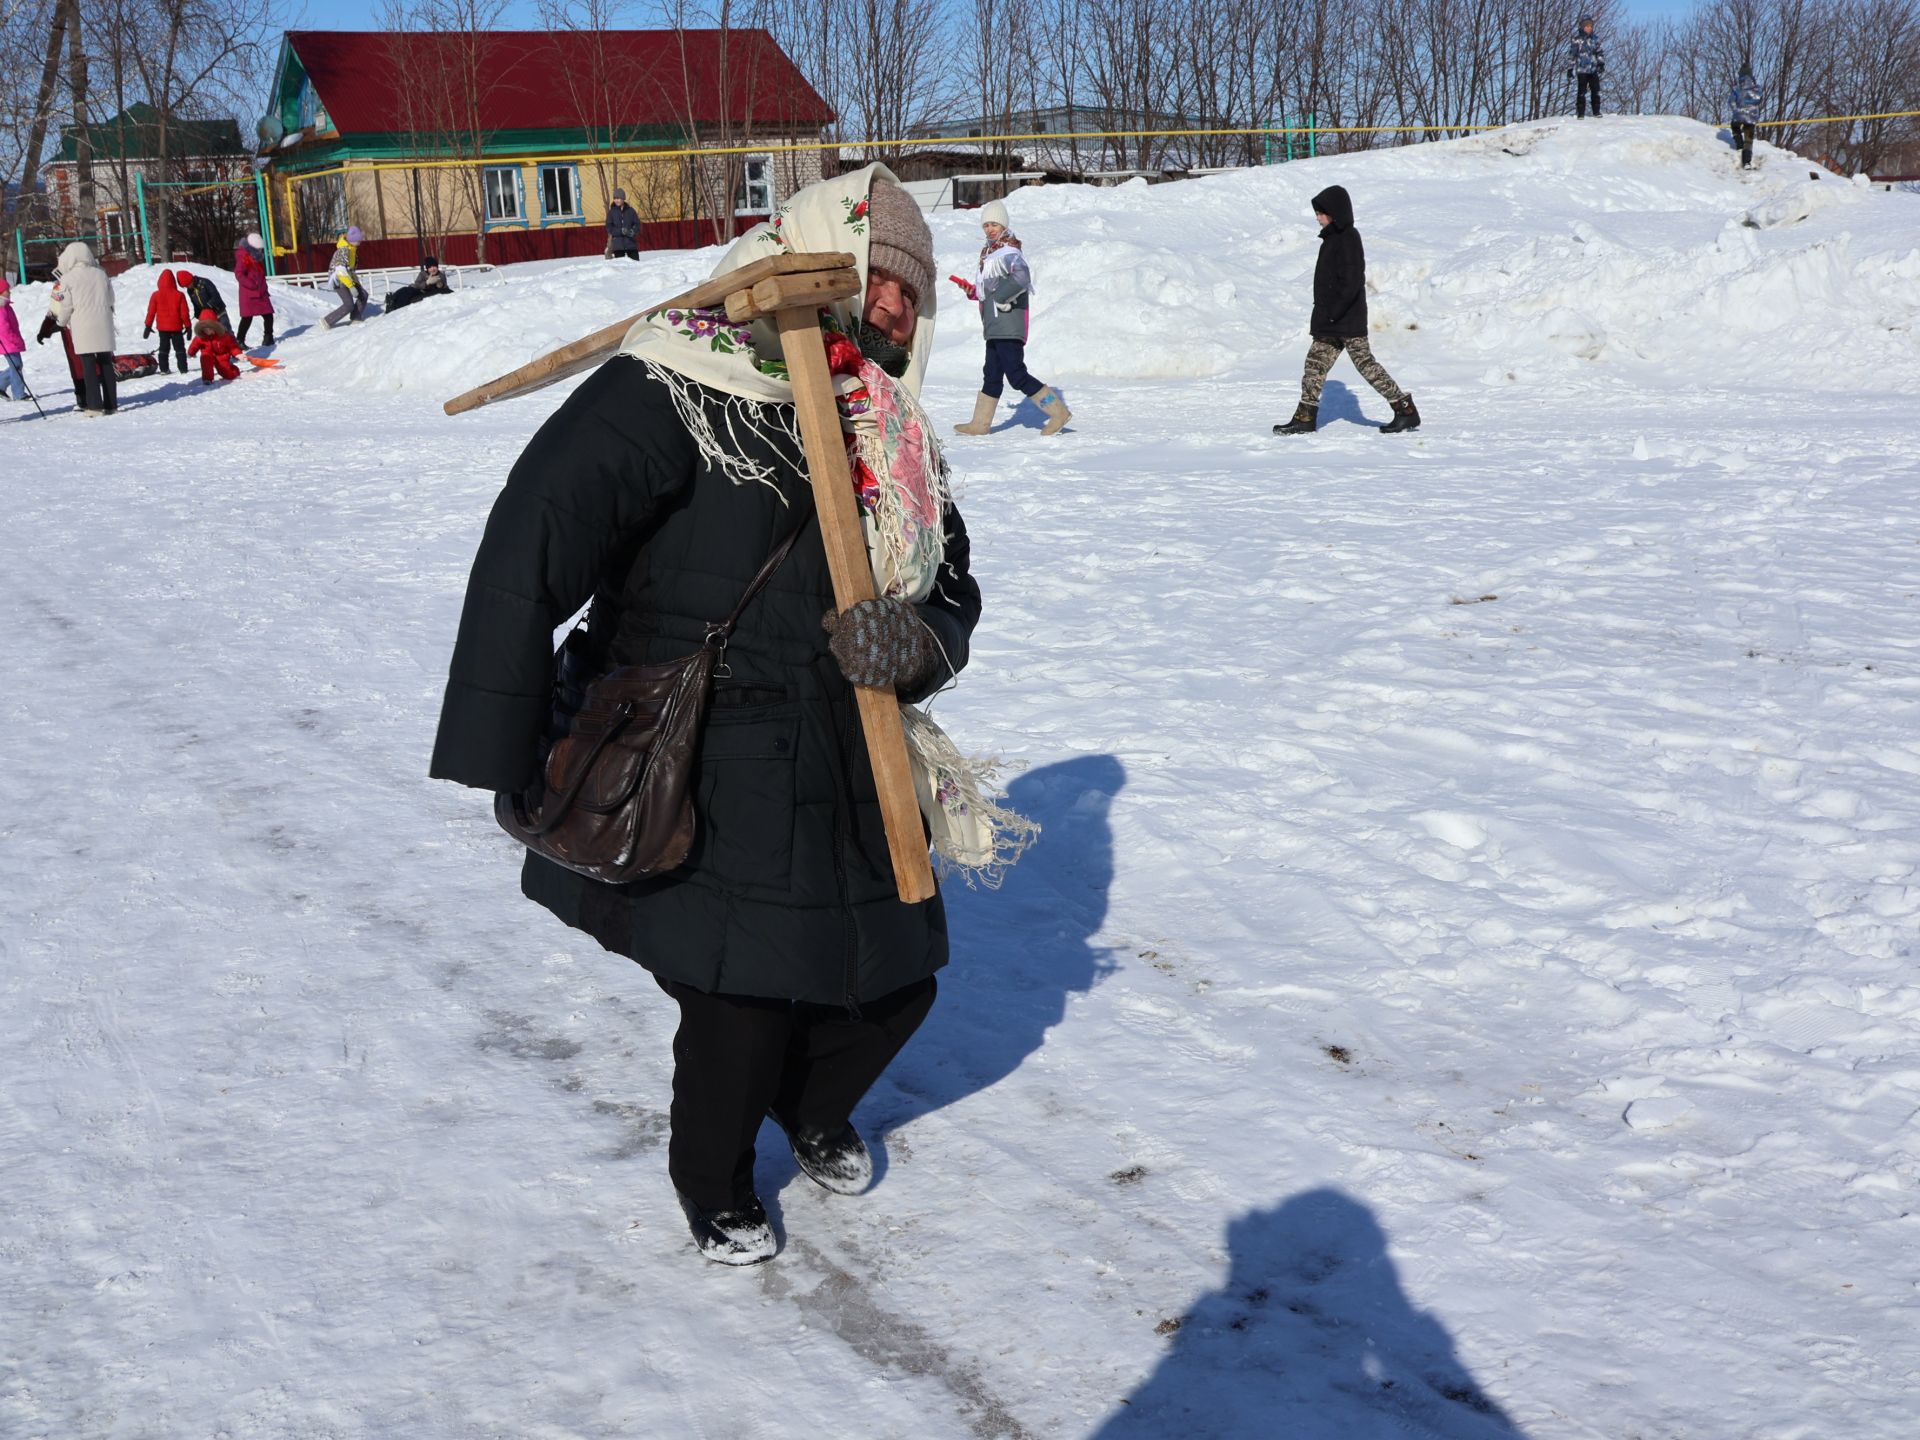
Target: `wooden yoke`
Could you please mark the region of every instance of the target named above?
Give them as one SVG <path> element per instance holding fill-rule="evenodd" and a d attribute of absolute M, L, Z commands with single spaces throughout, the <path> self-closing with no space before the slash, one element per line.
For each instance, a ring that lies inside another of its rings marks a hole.
<path fill-rule="evenodd" d="M 876 598 L 872 567 L 855 494 L 818 312 L 823 303 L 859 295 L 859 278 L 850 256 L 790 256 L 794 260 L 845 262 L 817 272 L 782 272 L 737 288 L 726 300 L 727 314 L 737 323 L 771 316 L 777 325 L 792 387 L 837 607 L 842 612 L 861 601 Z M 922 903 L 936 893 L 897 697 L 890 688 L 854 687 L 885 826 L 899 897 L 905 903 Z"/>
<path fill-rule="evenodd" d="M 776 276 L 852 270 L 855 257 L 843 252 L 815 254 L 779 254 L 706 281 L 690 290 L 542 356 L 517 369 L 466 392 L 445 403 L 444 412 L 452 417 L 492 402 L 515 397 L 564 380 L 594 367 L 618 349 L 632 325 L 657 311 L 671 308 L 696 309 L 719 307 L 736 293 Z M 856 291 L 844 291 L 826 298 L 840 298 Z"/>

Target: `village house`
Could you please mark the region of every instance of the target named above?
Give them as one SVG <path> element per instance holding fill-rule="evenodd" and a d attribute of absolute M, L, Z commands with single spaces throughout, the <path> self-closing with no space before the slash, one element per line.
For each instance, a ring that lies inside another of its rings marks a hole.
<path fill-rule="evenodd" d="M 320 270 L 349 223 L 364 231 L 359 263 L 368 267 L 413 265 L 426 252 L 455 265 L 601 253 L 608 202 L 619 188 L 639 214 L 641 248 L 685 247 L 729 238 L 768 216 L 788 195 L 822 176 L 820 135 L 835 116 L 768 33 L 762 30 L 450 33 L 290 31 L 279 55 L 271 110 L 258 129 L 282 271 Z"/>
<path fill-rule="evenodd" d="M 55 235 L 86 237 L 100 255 L 137 261 L 143 258 L 138 190 L 142 178 L 150 186 L 161 180 L 202 184 L 243 179 L 253 172 L 236 120 L 172 118 L 166 124 L 164 164 L 160 113 L 147 102 L 136 102 L 112 118 L 88 126 L 94 190 L 94 214 L 81 216 L 78 200 L 77 126 L 63 126 L 58 154 L 43 169 L 47 217 Z M 211 201 L 178 212 L 170 249 L 195 259 L 212 260 L 232 247 L 231 223 L 223 215 L 234 202 L 224 199 L 219 206 Z M 246 211 L 252 210 L 252 194 L 244 193 Z M 203 213 L 212 224 L 196 226 Z M 219 234 L 198 235 L 200 227 Z"/>

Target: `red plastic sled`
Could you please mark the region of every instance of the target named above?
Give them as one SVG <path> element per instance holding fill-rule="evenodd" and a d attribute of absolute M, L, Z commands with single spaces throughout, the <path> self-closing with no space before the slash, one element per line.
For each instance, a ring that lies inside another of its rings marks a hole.
<path fill-rule="evenodd" d="M 257 356 L 242 352 L 242 358 L 256 368 L 265 370 L 280 368 L 281 363 L 277 358 Z"/>

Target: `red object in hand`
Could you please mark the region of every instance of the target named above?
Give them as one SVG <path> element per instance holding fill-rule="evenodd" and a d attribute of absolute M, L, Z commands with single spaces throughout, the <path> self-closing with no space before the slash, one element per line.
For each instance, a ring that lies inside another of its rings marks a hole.
<path fill-rule="evenodd" d="M 970 282 L 957 275 L 950 275 L 949 279 L 963 290 L 970 300 L 977 300 L 978 296 L 974 285 Z"/>

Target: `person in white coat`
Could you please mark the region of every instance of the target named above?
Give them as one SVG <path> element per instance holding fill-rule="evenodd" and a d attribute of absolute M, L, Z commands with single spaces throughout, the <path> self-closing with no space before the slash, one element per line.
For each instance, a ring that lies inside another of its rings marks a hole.
<path fill-rule="evenodd" d="M 113 286 L 88 245 L 77 241 L 64 248 L 56 272 L 56 282 L 50 309 L 55 323 L 67 331 L 81 371 L 81 409 L 87 413 L 110 415 L 117 410 L 117 391 L 113 352 L 115 337 Z"/>

